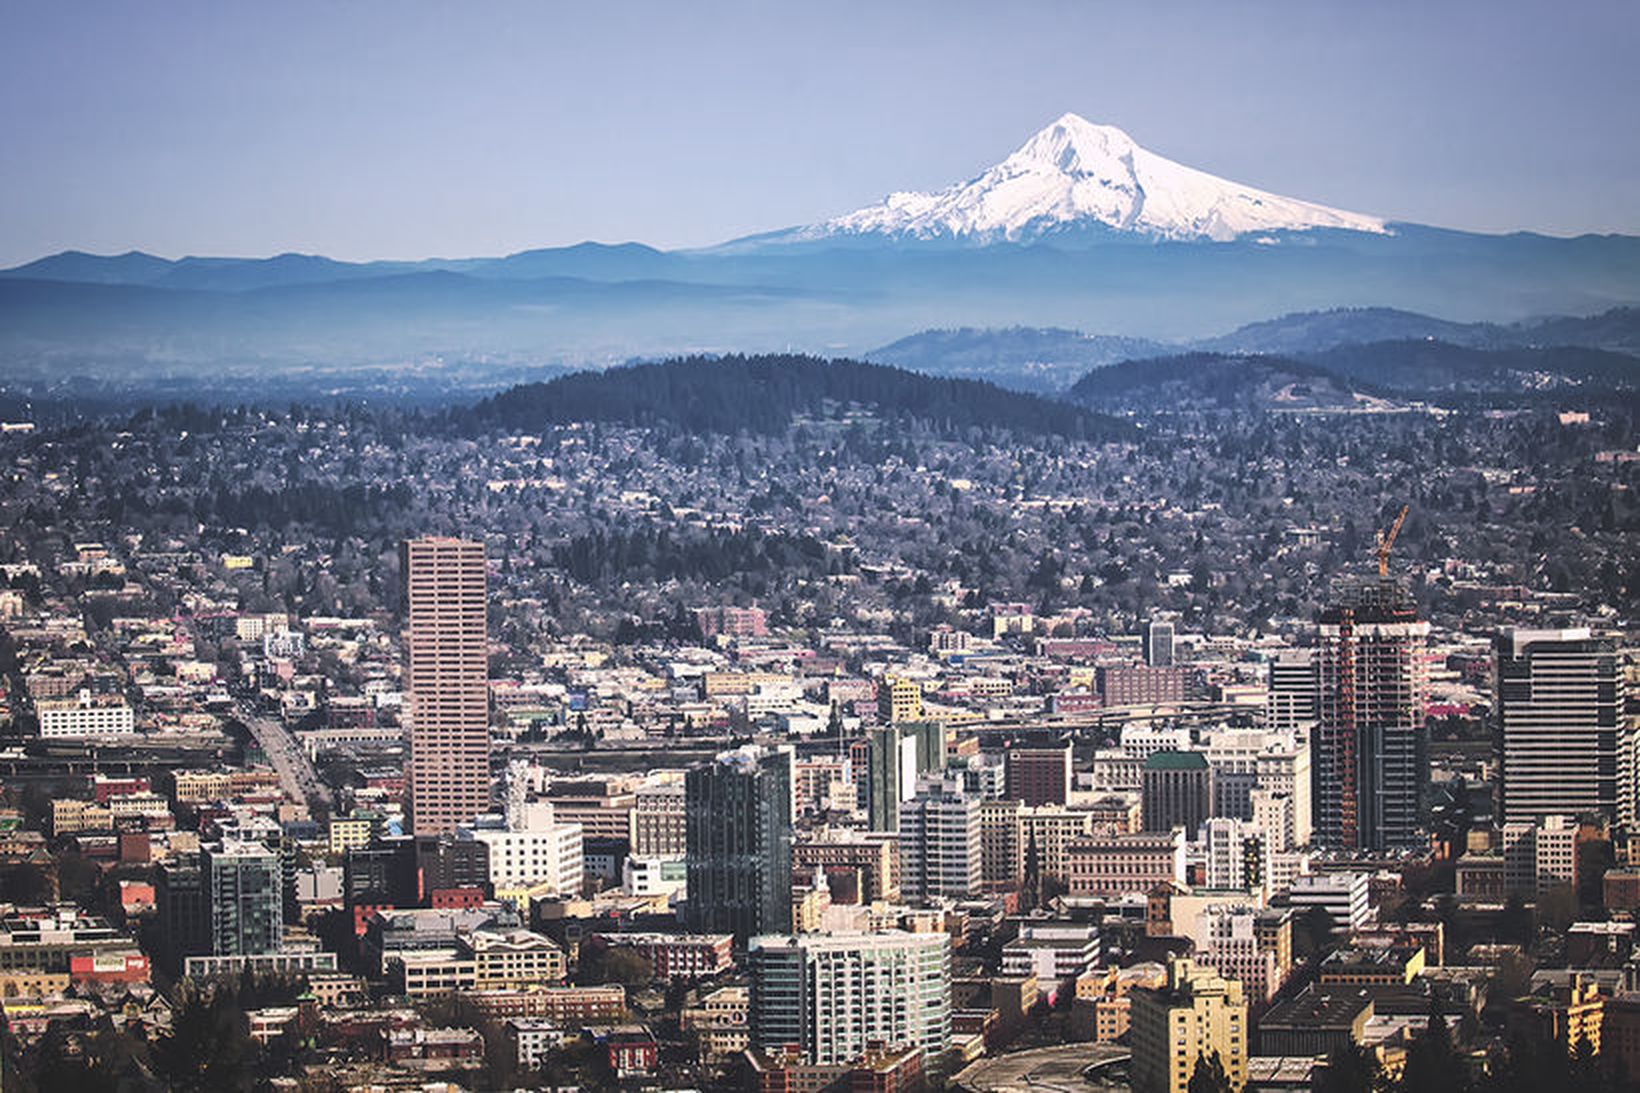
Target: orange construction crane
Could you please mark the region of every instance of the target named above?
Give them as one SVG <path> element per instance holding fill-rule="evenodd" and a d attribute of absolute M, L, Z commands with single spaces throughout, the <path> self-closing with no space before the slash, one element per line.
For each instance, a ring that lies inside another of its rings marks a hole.
<path fill-rule="evenodd" d="M 1389 556 L 1393 545 L 1400 532 L 1408 512 L 1409 506 L 1404 504 L 1387 534 L 1380 529 L 1376 534 L 1376 553 L 1379 576 L 1387 579 Z"/>

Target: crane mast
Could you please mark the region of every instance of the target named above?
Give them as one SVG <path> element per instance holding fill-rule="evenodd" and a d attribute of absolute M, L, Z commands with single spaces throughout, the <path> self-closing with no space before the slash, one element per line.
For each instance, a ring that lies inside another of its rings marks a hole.
<path fill-rule="evenodd" d="M 1390 553 L 1394 543 L 1400 532 L 1409 510 L 1409 505 L 1403 505 L 1398 515 L 1387 533 L 1379 529 L 1376 538 L 1376 554 L 1379 578 L 1387 578 Z"/>

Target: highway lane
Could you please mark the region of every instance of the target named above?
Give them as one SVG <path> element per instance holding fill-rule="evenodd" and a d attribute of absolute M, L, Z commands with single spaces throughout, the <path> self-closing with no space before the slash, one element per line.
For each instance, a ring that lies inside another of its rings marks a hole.
<path fill-rule="evenodd" d="M 323 784 L 311 762 L 294 737 L 280 720 L 258 715 L 242 708 L 239 716 L 275 769 L 286 794 L 294 800 L 307 802 L 310 807 L 321 806 L 328 810 L 334 808 L 334 799 L 329 789 Z"/>

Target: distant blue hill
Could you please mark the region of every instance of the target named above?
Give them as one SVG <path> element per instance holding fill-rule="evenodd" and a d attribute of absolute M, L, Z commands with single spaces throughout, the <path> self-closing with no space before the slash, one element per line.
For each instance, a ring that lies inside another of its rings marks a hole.
<path fill-rule="evenodd" d="M 1158 242 L 1060 247 L 1052 240 L 957 247 L 868 237 L 721 251 L 664 252 L 634 244 L 549 248 L 500 257 L 353 264 L 311 255 L 166 260 L 139 253 L 102 257 L 67 251 L 0 274 L 0 368 L 37 370 L 63 358 L 120 359 L 123 368 L 208 368 L 229 359 L 281 363 L 386 363 L 428 355 L 596 365 L 683 352 L 808 352 L 865 356 L 934 373 L 989 378 L 1031 390 L 1064 390 L 1086 366 L 1175 347 L 1234 352 L 1302 352 L 1333 344 L 1428 337 L 1478 347 L 1526 343 L 1523 323 L 1536 317 L 1604 315 L 1602 332 L 1578 319 L 1539 332 L 1556 343 L 1622 349 L 1640 346 L 1620 306 L 1640 301 L 1640 238 L 1483 236 L 1396 225 L 1393 236 L 1327 230 L 1224 242 Z M 964 331 L 966 335 L 911 336 L 910 331 Z"/>

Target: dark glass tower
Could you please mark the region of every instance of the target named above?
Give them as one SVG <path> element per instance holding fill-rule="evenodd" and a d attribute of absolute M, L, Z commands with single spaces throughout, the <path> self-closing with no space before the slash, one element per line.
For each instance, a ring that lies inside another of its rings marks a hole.
<path fill-rule="evenodd" d="M 691 931 L 732 934 L 741 942 L 753 935 L 788 932 L 791 924 L 792 764 L 790 753 L 749 746 L 719 755 L 715 761 L 687 772 L 685 815 L 688 894 L 684 917 Z"/>

